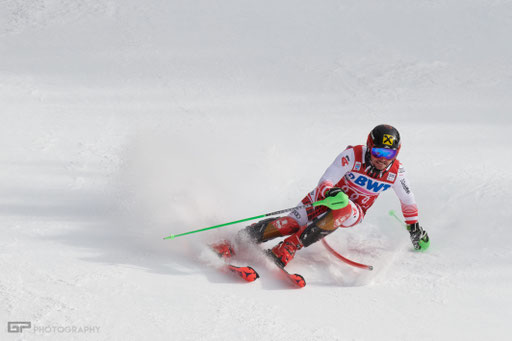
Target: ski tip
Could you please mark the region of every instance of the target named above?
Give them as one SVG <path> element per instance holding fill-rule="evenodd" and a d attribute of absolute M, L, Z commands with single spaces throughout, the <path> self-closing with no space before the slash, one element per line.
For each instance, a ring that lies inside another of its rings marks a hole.
<path fill-rule="evenodd" d="M 259 274 L 251 267 L 250 266 L 240 267 L 229 264 L 227 264 L 227 268 L 232 272 L 247 282 L 252 282 L 259 278 Z"/>
<path fill-rule="evenodd" d="M 296 287 L 301 288 L 305 287 L 306 286 L 306 282 L 303 276 L 298 274 L 290 274 L 289 277 L 293 284 L 295 284 Z"/>
<path fill-rule="evenodd" d="M 281 272 L 290 282 L 294 288 L 302 288 L 306 286 L 306 284 L 305 280 L 303 276 L 299 274 L 292 274 L 288 272 L 285 268 L 285 266 L 275 255 L 270 249 L 266 250 L 265 249 L 265 253 L 269 258 L 277 267 Z"/>
<path fill-rule="evenodd" d="M 304 288 L 306 285 L 306 281 L 303 277 L 299 275 L 300 279 L 296 279 L 295 282 L 296 285 L 300 288 Z"/>
<path fill-rule="evenodd" d="M 249 268 L 253 270 L 251 271 L 254 271 L 255 278 L 253 279 L 255 280 L 261 277 L 259 275 L 254 269 L 250 267 Z"/>

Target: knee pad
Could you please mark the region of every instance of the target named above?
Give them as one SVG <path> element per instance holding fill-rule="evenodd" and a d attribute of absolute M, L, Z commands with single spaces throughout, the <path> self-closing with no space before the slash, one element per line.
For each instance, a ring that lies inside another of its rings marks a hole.
<path fill-rule="evenodd" d="M 351 201 L 349 201 L 350 207 L 351 207 L 351 211 L 350 215 L 347 219 L 342 222 L 340 227 L 345 228 L 351 227 L 356 225 L 360 223 L 363 219 L 364 217 L 364 213 L 361 207 Z"/>
<path fill-rule="evenodd" d="M 325 220 L 324 224 L 329 227 L 325 228 L 331 229 L 335 229 L 343 226 L 344 223 L 351 218 L 353 210 L 353 204 L 355 208 L 355 206 L 350 200 L 348 205 L 341 209 L 329 211 L 331 212 L 328 213 L 332 213 L 332 217 L 329 219 Z"/>

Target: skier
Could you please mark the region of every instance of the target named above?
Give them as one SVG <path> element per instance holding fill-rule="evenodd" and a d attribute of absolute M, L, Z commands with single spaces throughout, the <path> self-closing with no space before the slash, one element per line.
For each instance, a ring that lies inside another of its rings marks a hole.
<path fill-rule="evenodd" d="M 318 186 L 300 202 L 303 206 L 330 196 L 334 196 L 342 190 L 349 198 L 349 204 L 342 209 L 331 210 L 323 206 L 295 209 L 288 216 L 264 219 L 247 227 L 238 233 L 238 237 L 258 244 L 278 237 L 289 236 L 271 249 L 269 253 L 280 267 L 284 267 L 292 260 L 297 250 L 315 243 L 339 228 L 353 227 L 362 221 L 367 211 L 382 192 L 392 188 L 401 202 L 401 209 L 415 250 L 426 250 L 429 245 L 429 235 L 418 223 L 418 211 L 415 199 L 402 165 L 396 158 L 402 146 L 398 130 L 389 125 L 378 125 L 368 135 L 366 145 L 349 146 L 339 154 L 320 179 Z M 234 253 L 232 245 L 228 240 L 211 246 L 220 256 L 229 257 Z"/>

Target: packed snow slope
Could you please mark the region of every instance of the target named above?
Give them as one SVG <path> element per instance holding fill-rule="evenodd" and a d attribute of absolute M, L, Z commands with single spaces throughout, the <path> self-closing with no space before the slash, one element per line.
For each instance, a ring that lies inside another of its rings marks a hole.
<path fill-rule="evenodd" d="M 0 2 L 0 299 L 0 340 L 506 340 L 512 313 L 512 254 L 510 152 L 512 73 L 512 2 L 507 0 L 276 1 L 116 0 L 5 0 Z M 420 210 L 420 221 L 431 237 L 431 247 L 426 253 L 414 253 L 406 232 L 387 212 L 400 206 L 393 192 L 383 193 L 362 224 L 327 236 L 331 245 L 346 257 L 375 266 L 372 272 L 352 268 L 330 255 L 320 243 L 300 251 L 288 268 L 305 276 L 308 286 L 295 291 L 273 274 L 272 267 L 253 246 L 241 246 L 236 264 L 254 266 L 262 277 L 251 285 L 218 270 L 219 262 L 205 245 L 234 235 L 243 224 L 164 241 L 165 236 L 291 207 L 313 188 L 329 163 L 348 145 L 363 144 L 370 129 L 384 122 L 399 128 L 403 143 L 399 158 L 406 167 Z M 7 333 L 7 322 L 32 322 L 22 333 Z"/>

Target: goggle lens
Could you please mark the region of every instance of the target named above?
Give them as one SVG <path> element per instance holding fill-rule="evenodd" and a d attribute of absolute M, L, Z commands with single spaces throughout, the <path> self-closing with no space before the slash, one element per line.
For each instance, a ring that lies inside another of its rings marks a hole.
<path fill-rule="evenodd" d="M 396 157 L 397 153 L 397 150 L 393 149 L 383 148 L 373 148 L 371 149 L 371 153 L 374 157 L 378 158 L 382 158 L 383 157 L 389 160 L 390 160 Z"/>

